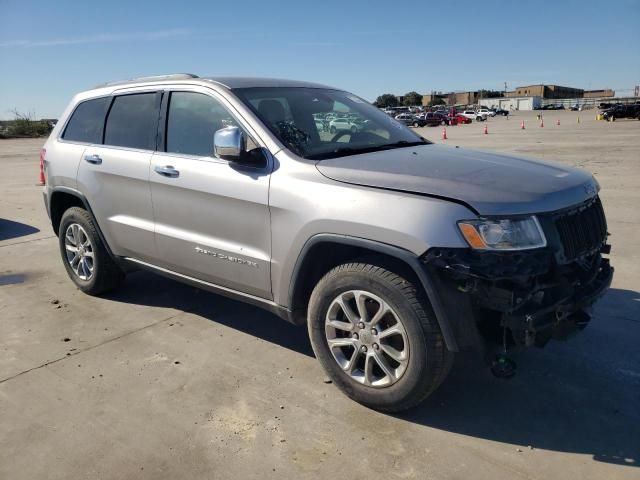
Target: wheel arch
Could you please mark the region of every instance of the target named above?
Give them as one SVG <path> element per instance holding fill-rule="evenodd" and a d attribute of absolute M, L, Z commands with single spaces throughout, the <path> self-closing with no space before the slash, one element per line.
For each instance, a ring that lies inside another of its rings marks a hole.
<path fill-rule="evenodd" d="M 89 214 L 95 226 L 99 236 L 109 255 L 115 260 L 116 258 L 113 254 L 102 232 L 95 216 L 86 197 L 80 192 L 74 189 L 67 187 L 55 187 L 52 192 L 49 201 L 49 210 L 53 229 L 55 234 L 59 235 L 59 229 L 62 217 L 65 211 L 72 207 L 79 207 L 85 209 Z"/>
<path fill-rule="evenodd" d="M 459 351 L 452 324 L 432 280 L 415 254 L 395 246 L 363 238 L 334 234 L 318 234 L 308 240 L 300 252 L 293 270 L 289 286 L 288 303 L 295 324 L 305 324 L 308 300 L 315 285 L 328 271 L 340 264 L 362 258 L 376 256 L 384 262 L 384 266 L 392 268 L 396 273 L 407 276 L 424 292 L 432 307 L 444 338 L 447 348 L 451 351 Z"/>

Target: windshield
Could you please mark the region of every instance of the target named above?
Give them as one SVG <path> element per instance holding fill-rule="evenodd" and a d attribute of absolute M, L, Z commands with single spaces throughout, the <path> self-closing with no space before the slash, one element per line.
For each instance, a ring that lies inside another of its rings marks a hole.
<path fill-rule="evenodd" d="M 319 160 L 368 152 L 426 144 L 430 143 L 399 122 L 359 97 L 343 91 L 317 88 L 285 87 L 233 89 L 234 92 L 291 151 L 304 158 Z"/>

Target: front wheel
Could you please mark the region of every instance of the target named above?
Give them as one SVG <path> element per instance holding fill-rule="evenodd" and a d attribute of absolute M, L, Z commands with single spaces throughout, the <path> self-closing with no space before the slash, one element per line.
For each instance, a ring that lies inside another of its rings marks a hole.
<path fill-rule="evenodd" d="M 417 121 L 413 123 L 413 125 L 416 129 L 417 128 L 420 126 L 418 122 Z"/>
<path fill-rule="evenodd" d="M 72 207 L 65 211 L 62 217 L 59 228 L 59 247 L 66 271 L 71 279 L 82 292 L 92 295 L 98 295 L 109 291 L 117 287 L 124 278 L 124 273 L 113 260 L 102 242 L 92 218 L 86 210 L 78 207 Z"/>
<path fill-rule="evenodd" d="M 418 404 L 437 388 L 447 375 L 452 365 L 453 355 L 446 347 L 440 330 L 429 303 L 410 281 L 382 267 L 366 263 L 350 263 L 336 267 L 325 275 L 315 287 L 311 296 L 308 313 L 308 329 L 314 352 L 327 374 L 346 395 L 365 406 L 381 411 L 394 412 L 405 410 Z"/>

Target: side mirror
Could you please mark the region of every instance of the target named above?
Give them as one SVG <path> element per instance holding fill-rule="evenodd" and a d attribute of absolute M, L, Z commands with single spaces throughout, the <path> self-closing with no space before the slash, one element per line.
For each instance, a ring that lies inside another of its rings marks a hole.
<path fill-rule="evenodd" d="M 235 126 L 231 126 L 216 131 L 214 134 L 214 155 L 218 158 L 231 161 L 239 161 L 242 155 L 246 150 L 246 139 L 241 129 Z"/>

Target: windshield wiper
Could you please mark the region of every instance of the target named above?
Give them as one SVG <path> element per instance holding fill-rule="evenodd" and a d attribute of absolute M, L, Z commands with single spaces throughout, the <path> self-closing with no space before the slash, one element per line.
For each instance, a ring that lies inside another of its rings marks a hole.
<path fill-rule="evenodd" d="M 411 142 L 404 140 L 402 140 L 397 142 L 386 144 L 381 145 L 376 148 L 382 149 L 386 149 L 399 148 L 415 146 L 431 144 L 431 142 L 425 141 L 417 141 Z"/>
<path fill-rule="evenodd" d="M 307 159 L 318 160 L 328 159 L 357 154 L 388 150 L 392 149 L 432 144 L 431 142 L 425 141 L 417 141 L 411 142 L 402 140 L 397 142 L 372 146 L 367 146 L 358 148 L 352 147 L 340 147 L 330 151 L 306 156 Z"/>

